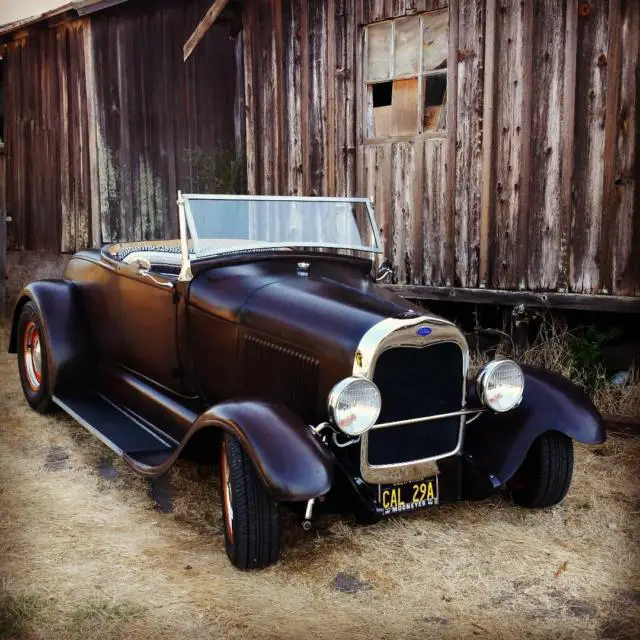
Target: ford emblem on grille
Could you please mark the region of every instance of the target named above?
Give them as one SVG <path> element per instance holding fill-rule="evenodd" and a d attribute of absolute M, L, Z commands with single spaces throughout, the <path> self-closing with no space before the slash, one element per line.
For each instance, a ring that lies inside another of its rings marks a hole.
<path fill-rule="evenodd" d="M 432 330 L 430 327 L 422 327 L 417 330 L 417 335 L 424 337 L 425 337 L 431 334 Z"/>

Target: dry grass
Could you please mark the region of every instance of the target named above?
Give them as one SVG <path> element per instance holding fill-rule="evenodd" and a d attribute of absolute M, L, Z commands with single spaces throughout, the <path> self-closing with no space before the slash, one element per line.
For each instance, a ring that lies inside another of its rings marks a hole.
<path fill-rule="evenodd" d="M 203 638 L 466 638 L 639 638 L 640 602 L 640 495 L 637 479 L 640 468 L 640 440 L 616 438 L 597 448 L 578 447 L 574 485 L 563 506 L 540 512 L 523 511 L 497 499 L 482 503 L 449 506 L 365 528 L 331 518 L 320 532 L 304 534 L 292 520 L 284 533 L 287 543 L 281 564 L 260 573 L 242 573 L 233 569 L 225 558 L 215 479 L 190 464 L 179 464 L 170 477 L 177 494 L 172 514 L 159 514 L 148 494 L 147 485 L 80 427 L 65 416 L 42 417 L 29 410 L 21 394 L 14 356 L 0 356 L 0 638 L 112 639 Z M 346 594 L 334 588 L 338 573 L 351 574 L 369 588 Z M 65 469 L 48 471 L 44 461 L 51 447 L 60 447 L 69 454 Z M 105 456 L 119 472 L 114 481 L 99 477 L 96 469 Z"/>
<path fill-rule="evenodd" d="M 512 357 L 520 362 L 554 371 L 570 379 L 587 391 L 600 411 L 607 415 L 623 416 L 634 419 L 640 419 L 640 370 L 637 362 L 632 368 L 627 382 L 622 386 L 613 385 L 603 365 L 598 363 L 587 367 L 576 356 L 582 343 L 586 349 L 590 345 L 581 338 L 579 330 L 570 331 L 562 317 L 549 314 L 544 314 L 537 339 L 522 353 L 517 353 L 508 335 L 504 334 L 497 348 L 497 354 L 507 357 Z M 494 349 L 489 353 L 475 352 L 473 359 L 474 365 L 478 366 L 494 355 Z"/>

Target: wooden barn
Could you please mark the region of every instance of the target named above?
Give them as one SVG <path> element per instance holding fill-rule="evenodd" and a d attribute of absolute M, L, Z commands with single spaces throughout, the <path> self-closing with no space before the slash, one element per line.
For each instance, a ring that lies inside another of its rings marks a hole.
<path fill-rule="evenodd" d="M 394 264 L 394 288 L 407 297 L 639 312 L 640 308 L 640 196 L 639 178 L 640 4 L 633 0 L 215 0 L 106 0 L 71 3 L 30 23 L 2 27 L 5 179 L 0 181 L 0 203 L 7 211 L 7 269 L 27 278 L 32 261 L 58 269 L 67 251 L 116 240 L 174 236 L 176 189 L 281 194 L 370 196 L 374 203 L 388 257 Z"/>

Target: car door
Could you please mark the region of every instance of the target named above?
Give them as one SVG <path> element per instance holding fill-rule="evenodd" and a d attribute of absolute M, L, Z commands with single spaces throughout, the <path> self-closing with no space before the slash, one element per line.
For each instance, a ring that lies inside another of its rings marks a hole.
<path fill-rule="evenodd" d="M 177 306 L 175 292 L 175 280 L 170 277 L 142 271 L 130 267 L 122 270 L 119 285 L 123 337 L 124 345 L 122 363 L 126 367 L 166 388 L 178 393 L 183 391 L 177 344 Z"/>

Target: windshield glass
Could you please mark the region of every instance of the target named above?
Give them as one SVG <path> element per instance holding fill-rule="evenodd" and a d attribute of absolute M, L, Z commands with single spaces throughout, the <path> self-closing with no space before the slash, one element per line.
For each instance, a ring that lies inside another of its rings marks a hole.
<path fill-rule="evenodd" d="M 184 195 L 185 211 L 190 243 L 190 258 L 194 260 L 242 250 L 262 250 L 296 248 L 323 248 L 381 253 L 380 240 L 370 203 L 365 199 L 313 198 L 238 196 Z"/>

